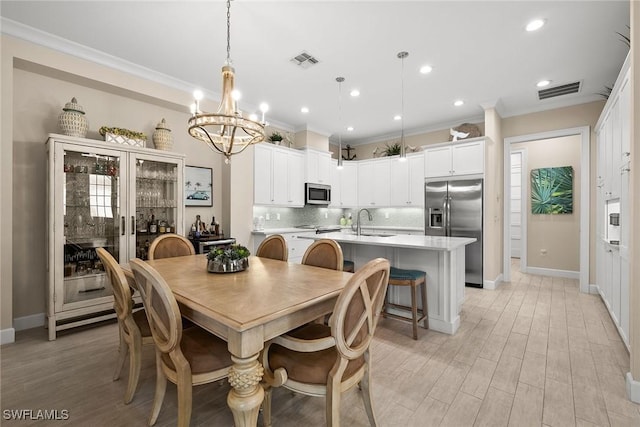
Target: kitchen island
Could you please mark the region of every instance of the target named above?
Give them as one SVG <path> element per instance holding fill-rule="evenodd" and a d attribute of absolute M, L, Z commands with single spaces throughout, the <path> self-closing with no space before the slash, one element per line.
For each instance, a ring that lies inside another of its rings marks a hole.
<path fill-rule="evenodd" d="M 459 315 L 464 298 L 465 280 L 465 246 L 474 242 L 475 238 L 442 237 L 418 235 L 360 235 L 339 232 L 302 236 L 300 238 L 317 240 L 326 238 L 335 240 L 341 245 L 345 259 L 352 260 L 355 264 L 356 269 L 372 259 L 379 257 L 388 259 L 393 267 L 426 271 L 427 280 L 428 312 L 430 329 L 449 334 L 454 334 L 461 324 Z M 393 286 L 388 289 L 388 297 L 391 303 L 410 306 L 410 289 L 403 287 Z M 391 309 L 391 313 L 407 316 L 407 313 Z"/>

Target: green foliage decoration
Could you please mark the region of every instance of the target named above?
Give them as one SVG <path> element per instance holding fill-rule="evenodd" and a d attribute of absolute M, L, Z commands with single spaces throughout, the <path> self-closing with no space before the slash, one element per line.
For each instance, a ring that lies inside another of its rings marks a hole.
<path fill-rule="evenodd" d="M 532 214 L 569 214 L 573 213 L 573 168 L 571 166 L 544 168 L 531 170 L 531 204 Z"/>

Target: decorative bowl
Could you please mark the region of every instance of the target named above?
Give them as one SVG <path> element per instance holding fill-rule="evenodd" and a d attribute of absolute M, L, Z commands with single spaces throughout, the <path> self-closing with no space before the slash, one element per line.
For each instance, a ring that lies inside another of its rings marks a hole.
<path fill-rule="evenodd" d="M 249 267 L 249 263 L 248 258 L 240 258 L 242 259 L 228 260 L 207 260 L 207 268 L 208 272 L 215 273 L 231 273 L 243 271 Z"/>

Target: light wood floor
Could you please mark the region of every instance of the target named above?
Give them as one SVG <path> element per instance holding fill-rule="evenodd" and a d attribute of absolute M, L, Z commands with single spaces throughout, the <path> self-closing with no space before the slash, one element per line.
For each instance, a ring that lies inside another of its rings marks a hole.
<path fill-rule="evenodd" d="M 626 400 L 624 374 L 628 371 L 629 357 L 599 297 L 579 293 L 577 281 L 521 274 L 515 269 L 513 280 L 494 291 L 467 288 L 460 329 L 454 337 L 421 329 L 418 342 L 411 339 L 410 325 L 389 318 L 380 321 L 372 351 L 374 403 L 380 426 L 592 426 L 640 426 L 640 406 Z M 116 357 L 117 329 L 113 322 L 89 328 L 62 333 L 56 341 L 49 342 L 44 328 L 18 332 L 16 343 L 1 347 L 1 409 L 68 409 L 69 420 L 50 423 L 57 426 L 144 426 L 151 406 L 155 377 L 153 349 L 144 348 L 143 365 L 138 391 L 131 405 L 122 404 L 125 381 L 111 382 Z M 284 389 L 276 389 L 273 402 L 273 426 L 324 426 L 324 399 L 295 395 Z M 230 426 L 234 423 L 226 404 L 227 382 L 198 386 L 194 391 L 192 426 Z M 367 426 L 367 420 L 358 390 L 347 392 L 342 401 L 342 426 Z M 170 383 L 157 426 L 171 426 L 176 424 L 176 389 Z M 30 425 L 34 423 L 0 420 L 2 426 Z"/>

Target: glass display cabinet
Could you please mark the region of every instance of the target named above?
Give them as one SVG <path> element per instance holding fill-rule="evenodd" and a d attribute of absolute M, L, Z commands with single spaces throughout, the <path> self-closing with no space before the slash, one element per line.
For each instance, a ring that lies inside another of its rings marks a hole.
<path fill-rule="evenodd" d="M 114 317 L 112 290 L 107 280 L 102 264 L 95 251 L 97 247 L 105 247 L 122 265 L 135 257 L 146 259 L 148 246 L 159 234 L 173 232 L 184 235 L 183 224 L 184 209 L 183 194 L 184 155 L 174 153 L 51 134 L 47 142 L 48 164 L 47 196 L 48 200 L 48 304 L 47 308 L 49 340 L 55 339 L 57 331 Z"/>

